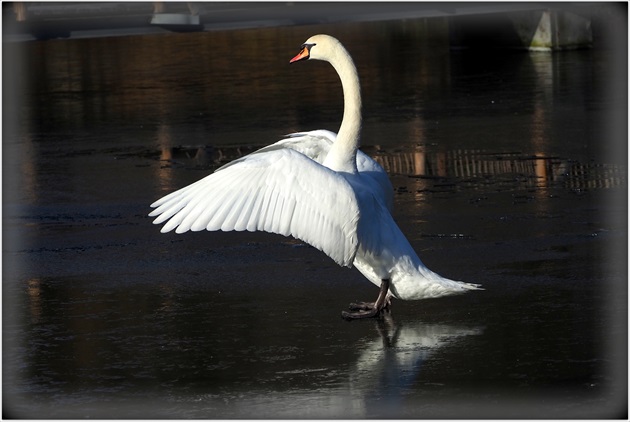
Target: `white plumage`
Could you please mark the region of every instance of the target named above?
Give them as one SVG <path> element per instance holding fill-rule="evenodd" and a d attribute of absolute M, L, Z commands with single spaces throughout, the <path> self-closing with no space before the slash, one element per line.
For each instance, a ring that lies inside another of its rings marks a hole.
<path fill-rule="evenodd" d="M 298 238 L 314 246 L 343 266 L 354 266 L 369 280 L 382 288 L 376 305 L 365 305 L 361 311 L 343 314 L 353 318 L 377 315 L 389 302 L 390 297 L 410 300 L 436 297 L 478 289 L 477 285 L 448 280 L 429 270 L 421 261 L 392 218 L 393 189 L 386 173 L 380 165 L 358 149 L 361 124 L 361 102 L 358 75 L 349 54 L 337 40 L 327 35 L 317 35 L 306 41 L 301 52 L 291 62 L 312 58 L 329 61 L 340 75 L 344 94 L 344 115 L 339 135 L 323 130 L 297 133 L 246 156 L 230 162 L 210 175 L 153 203 L 155 210 L 148 215 L 156 217 L 154 224 L 166 223 L 161 231 L 183 233 L 189 230 L 264 231 Z"/>
<path fill-rule="evenodd" d="M 356 235 L 359 211 L 353 190 L 344 177 L 291 148 L 283 147 L 271 149 L 267 147 L 265 152 L 256 152 L 227 165 L 201 180 L 166 196 L 151 205 L 156 208 L 149 216 L 159 216 L 153 223 L 158 224 L 168 220 L 161 231 L 165 233 L 175 229 L 177 233 L 205 230 L 242 231 L 264 231 L 298 238 L 320 249 L 341 265 L 350 266 L 356 253 L 358 241 Z"/>

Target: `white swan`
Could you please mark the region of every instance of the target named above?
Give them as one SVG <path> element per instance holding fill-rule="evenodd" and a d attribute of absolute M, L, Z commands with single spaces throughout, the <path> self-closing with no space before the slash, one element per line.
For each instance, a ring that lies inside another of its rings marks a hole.
<path fill-rule="evenodd" d="M 313 59 L 328 61 L 336 70 L 341 80 L 344 97 L 344 115 L 338 135 L 324 130 L 298 133 L 227 164 L 208 176 L 162 198 L 151 205 L 155 210 L 148 215 L 155 218 L 154 224 L 166 223 L 161 231 L 182 233 L 190 230 L 263 231 L 296 237 L 324 252 L 339 264 L 350 267 L 354 265 L 368 280 L 381 288 L 375 303 L 350 304 L 350 312 L 342 312 L 344 318 L 360 318 L 376 316 L 390 303 L 390 297 L 409 300 L 439 297 L 479 289 L 478 285 L 449 280 L 429 270 L 421 261 L 391 216 L 393 191 L 387 175 L 379 164 L 358 150 L 361 126 L 361 99 L 358 75 L 350 55 L 337 39 L 327 35 L 314 35 L 303 44 L 300 53 L 289 62 Z"/>

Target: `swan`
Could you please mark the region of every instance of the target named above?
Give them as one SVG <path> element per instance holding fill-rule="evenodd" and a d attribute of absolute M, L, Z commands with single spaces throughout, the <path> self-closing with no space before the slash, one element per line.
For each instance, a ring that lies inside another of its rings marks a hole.
<path fill-rule="evenodd" d="M 335 37 L 320 34 L 310 37 L 290 63 L 306 60 L 322 60 L 330 63 L 340 77 L 344 99 L 344 112 L 338 134 L 324 130 L 294 133 L 277 142 L 231 162 L 202 179 L 167 195 L 151 204 L 155 224 L 165 223 L 160 232 L 215 231 L 264 231 L 297 238 L 322 251 L 341 266 L 355 267 L 380 289 L 376 302 L 351 303 L 348 311 L 341 312 L 345 319 L 373 318 L 390 306 L 391 298 L 410 300 L 433 298 L 480 289 L 480 285 L 449 280 L 428 269 L 422 262 L 392 217 L 393 190 L 387 174 L 379 164 L 358 149 L 362 122 L 360 85 L 356 68 L 348 52 Z"/>

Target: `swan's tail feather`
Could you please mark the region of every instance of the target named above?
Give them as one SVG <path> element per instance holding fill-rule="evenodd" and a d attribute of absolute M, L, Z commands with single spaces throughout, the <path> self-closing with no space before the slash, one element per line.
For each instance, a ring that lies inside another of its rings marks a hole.
<path fill-rule="evenodd" d="M 480 284 L 468 283 L 462 282 L 457 282 L 463 289 L 468 290 L 486 290 L 480 286 L 482 285 Z"/>
<path fill-rule="evenodd" d="M 402 280 L 394 284 L 399 284 L 398 294 L 401 299 L 412 300 L 435 298 L 446 296 L 463 294 L 473 290 L 484 290 L 480 284 L 468 283 L 449 279 L 441 276 L 425 268 L 421 271 L 422 275 L 419 280 L 417 275 L 406 280 Z M 404 284 L 416 286 L 409 291 L 405 291 Z"/>
<path fill-rule="evenodd" d="M 472 290 L 484 290 L 480 284 L 469 283 L 458 281 L 443 278 L 437 282 L 437 283 L 427 289 L 430 291 L 437 297 L 451 295 L 456 295 L 465 293 Z"/>

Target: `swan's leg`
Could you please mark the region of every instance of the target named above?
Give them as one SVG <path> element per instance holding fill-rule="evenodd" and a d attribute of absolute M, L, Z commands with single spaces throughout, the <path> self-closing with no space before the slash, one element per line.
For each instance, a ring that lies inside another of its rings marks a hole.
<path fill-rule="evenodd" d="M 390 305 L 390 297 L 388 293 L 390 283 L 390 279 L 382 279 L 378 299 L 373 303 L 368 303 L 362 302 L 358 304 L 351 304 L 350 306 L 351 312 L 342 311 L 342 317 L 346 319 L 354 319 L 369 318 L 377 316 L 381 311 Z"/>

